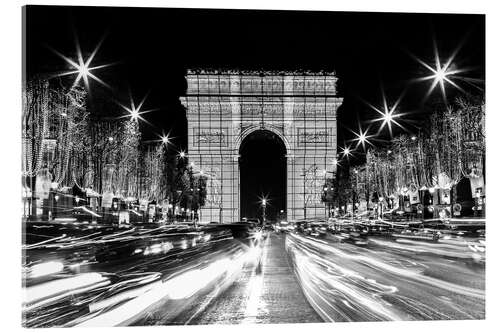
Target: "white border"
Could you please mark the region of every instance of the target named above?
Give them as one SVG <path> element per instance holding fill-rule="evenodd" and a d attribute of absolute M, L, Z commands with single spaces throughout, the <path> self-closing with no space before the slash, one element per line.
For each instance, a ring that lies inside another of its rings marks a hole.
<path fill-rule="evenodd" d="M 488 188 L 487 211 L 487 319 L 483 321 L 452 321 L 361 323 L 280 325 L 257 325 L 176 327 L 126 328 L 130 331 L 157 331 L 162 330 L 192 332 L 196 331 L 231 332 L 251 332 L 256 330 L 268 332 L 279 330 L 323 331 L 340 330 L 344 332 L 366 331 L 371 332 L 443 332 L 447 331 L 470 332 L 497 331 L 500 293 L 499 288 L 499 242 L 495 237 L 500 237 L 499 190 L 499 177 L 500 155 L 498 147 L 500 140 L 500 111 L 498 78 L 500 57 L 499 48 L 500 14 L 495 1 L 471 0 L 466 1 L 440 0 L 393 1 L 385 0 L 372 1 L 368 0 L 320 1 L 315 0 L 297 1 L 256 0 L 252 1 L 187 1 L 146 0 L 132 1 L 121 0 L 53 1 L 27 1 L 5 0 L 0 3 L 0 18 L 1 30 L 0 95 L 2 99 L 0 113 L 2 158 L 0 163 L 2 180 L 0 207 L 1 257 L 1 295 L 0 330 L 7 332 L 25 330 L 20 327 L 21 316 L 20 305 L 21 301 L 20 256 L 20 163 L 21 67 L 21 6 L 26 4 L 149 7 L 218 8 L 273 9 L 348 11 L 471 13 L 487 14 L 487 103 L 487 180 Z M 102 328 L 97 331 L 109 330 L 109 328 Z M 73 328 L 72 332 L 81 331 Z"/>

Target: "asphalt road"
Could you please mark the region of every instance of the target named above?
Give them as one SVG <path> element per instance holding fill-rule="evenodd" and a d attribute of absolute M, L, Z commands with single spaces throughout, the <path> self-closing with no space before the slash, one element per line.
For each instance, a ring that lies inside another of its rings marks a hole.
<path fill-rule="evenodd" d="M 295 276 L 285 248 L 285 235 L 273 233 L 264 241 L 261 256 L 262 256 L 260 264 L 250 264 L 245 266 L 240 276 L 227 290 L 223 292 L 201 311 L 198 306 L 194 306 L 175 319 L 170 323 L 183 324 L 228 324 L 251 323 L 295 323 L 322 322 L 321 318 L 310 305 L 306 299 Z"/>
<path fill-rule="evenodd" d="M 62 236 L 51 235 L 50 242 L 42 241 L 26 247 L 26 262 L 33 262 L 58 260 L 64 262 L 64 270 L 46 277 L 26 279 L 27 300 L 23 305 L 24 325 L 28 327 L 77 326 L 178 325 L 260 323 L 295 323 L 336 321 L 483 319 L 485 315 L 485 239 L 448 236 L 436 242 L 389 237 L 369 237 L 361 241 L 330 234 L 321 238 L 295 233 L 270 233 L 259 242 L 235 240 L 224 230 L 196 232 L 165 228 L 149 230 L 102 232 L 91 229 L 86 234 L 65 232 Z M 103 262 L 89 261 L 92 252 L 107 256 Z M 45 227 L 39 230 L 41 236 L 48 233 Z M 96 246 L 105 250 L 95 252 Z M 28 273 L 36 273 L 32 268 Z"/>

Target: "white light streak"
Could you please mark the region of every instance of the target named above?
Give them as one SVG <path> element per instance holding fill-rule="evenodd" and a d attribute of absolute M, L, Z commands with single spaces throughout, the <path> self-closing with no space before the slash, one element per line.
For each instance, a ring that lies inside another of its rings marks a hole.
<path fill-rule="evenodd" d="M 64 266 L 61 262 L 55 261 L 44 262 L 46 263 L 37 264 L 32 266 L 29 275 L 30 278 L 36 278 L 52 274 L 57 273 L 63 270 Z"/>

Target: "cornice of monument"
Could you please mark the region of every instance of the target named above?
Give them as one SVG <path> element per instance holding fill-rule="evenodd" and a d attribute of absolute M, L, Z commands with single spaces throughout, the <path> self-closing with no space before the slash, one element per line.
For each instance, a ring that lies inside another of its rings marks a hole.
<path fill-rule="evenodd" d="M 307 69 L 285 70 L 274 70 L 252 69 L 232 69 L 224 68 L 226 69 L 218 68 L 188 68 L 187 71 L 187 75 L 237 75 L 260 76 L 332 76 L 336 77 L 335 71 L 327 71 L 325 70 L 315 71 Z"/>

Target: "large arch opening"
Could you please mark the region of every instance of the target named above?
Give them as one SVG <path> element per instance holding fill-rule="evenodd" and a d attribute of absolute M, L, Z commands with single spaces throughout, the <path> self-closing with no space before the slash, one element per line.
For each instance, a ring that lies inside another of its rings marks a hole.
<path fill-rule="evenodd" d="M 266 212 L 266 221 L 276 220 L 282 212 L 286 212 L 286 186 L 287 178 L 286 147 L 281 138 L 276 134 L 267 130 L 257 130 L 246 136 L 241 143 L 239 151 L 240 156 L 239 160 L 240 180 L 240 218 L 262 218 L 262 208 L 260 200 L 264 195 L 267 199 Z"/>

